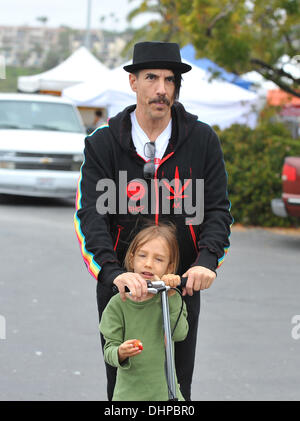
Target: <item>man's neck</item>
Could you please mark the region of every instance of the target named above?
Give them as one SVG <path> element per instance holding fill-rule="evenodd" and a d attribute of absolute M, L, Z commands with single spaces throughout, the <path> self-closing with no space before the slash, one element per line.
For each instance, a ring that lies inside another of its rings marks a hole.
<path fill-rule="evenodd" d="M 161 133 L 165 130 L 169 123 L 171 118 L 171 113 L 162 119 L 149 119 L 144 113 L 140 112 L 138 108 L 136 110 L 136 116 L 138 123 L 145 133 L 149 139 L 149 140 L 154 142 Z"/>

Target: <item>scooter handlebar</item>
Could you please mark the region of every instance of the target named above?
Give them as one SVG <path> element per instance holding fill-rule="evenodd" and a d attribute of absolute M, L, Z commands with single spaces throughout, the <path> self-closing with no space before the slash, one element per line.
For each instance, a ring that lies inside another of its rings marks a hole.
<path fill-rule="evenodd" d="M 185 287 L 188 278 L 186 277 L 181 277 L 181 281 L 179 285 L 177 286 L 182 288 Z M 148 289 L 152 290 L 152 289 L 157 287 L 155 283 L 158 282 L 158 283 L 163 281 L 154 281 L 153 283 L 149 281 L 147 282 L 148 286 Z M 114 294 L 118 293 L 119 291 L 116 285 L 113 285 L 112 289 Z M 126 285 L 125 288 L 125 292 L 130 292 L 130 290 Z"/>

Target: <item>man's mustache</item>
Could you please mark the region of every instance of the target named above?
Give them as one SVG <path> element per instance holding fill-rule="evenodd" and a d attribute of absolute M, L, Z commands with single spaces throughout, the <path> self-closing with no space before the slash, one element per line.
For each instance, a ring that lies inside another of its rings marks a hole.
<path fill-rule="evenodd" d="M 156 103 L 164 103 L 168 106 L 170 105 L 170 101 L 165 97 L 157 97 L 149 101 L 149 104 Z"/>

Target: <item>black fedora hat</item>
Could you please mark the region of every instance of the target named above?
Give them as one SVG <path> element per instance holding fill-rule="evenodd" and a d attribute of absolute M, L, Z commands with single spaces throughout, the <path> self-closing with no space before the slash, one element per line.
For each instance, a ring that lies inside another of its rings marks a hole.
<path fill-rule="evenodd" d="M 122 67 L 124 70 L 130 73 L 140 70 L 149 68 L 162 69 L 168 69 L 176 71 L 180 73 L 185 73 L 191 70 L 191 66 L 182 62 L 180 52 L 179 46 L 177 43 L 157 42 L 141 42 L 136 44 L 135 43 L 133 55 L 133 64 Z"/>

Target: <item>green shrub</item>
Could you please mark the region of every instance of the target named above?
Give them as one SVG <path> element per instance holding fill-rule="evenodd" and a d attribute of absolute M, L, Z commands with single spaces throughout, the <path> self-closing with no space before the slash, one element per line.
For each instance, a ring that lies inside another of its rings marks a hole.
<path fill-rule="evenodd" d="M 262 123 L 254 130 L 242 125 L 234 125 L 222 131 L 218 127 L 214 127 L 221 141 L 228 175 L 228 192 L 232 205 L 232 214 L 236 223 L 247 225 L 264 226 L 268 227 L 275 226 L 294 226 L 298 222 L 292 218 L 281 218 L 274 215 L 271 210 L 270 199 L 282 197 L 282 186 L 281 173 L 285 156 L 300 156 L 300 140 L 292 139 L 290 133 L 282 123 Z"/>
<path fill-rule="evenodd" d="M 16 67 L 12 66 L 7 66 L 6 69 L 6 79 L 0 79 L 0 91 L 1 93 L 6 92 L 17 92 L 18 88 L 17 87 L 18 77 L 20 76 L 24 76 L 37 74 L 41 72 L 41 69 L 33 68 Z"/>

